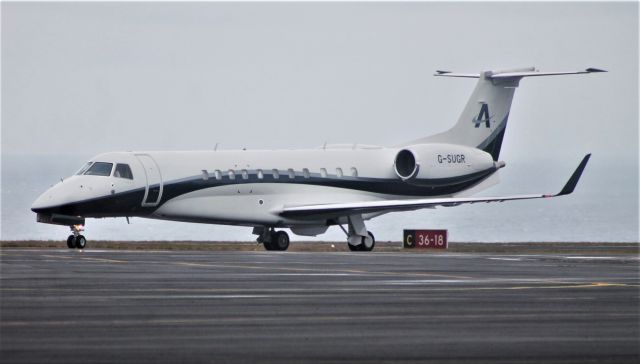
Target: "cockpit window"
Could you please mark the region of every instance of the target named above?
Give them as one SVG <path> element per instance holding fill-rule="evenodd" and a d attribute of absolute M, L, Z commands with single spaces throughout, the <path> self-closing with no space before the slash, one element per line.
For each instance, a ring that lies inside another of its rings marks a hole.
<path fill-rule="evenodd" d="M 77 175 L 81 175 L 85 173 L 93 163 L 94 162 L 88 162 L 75 174 Z"/>
<path fill-rule="evenodd" d="M 100 162 L 96 162 L 83 174 L 85 175 L 106 176 L 110 176 L 113 165 L 112 163 Z"/>
<path fill-rule="evenodd" d="M 129 179 L 133 179 L 133 176 L 130 168 L 129 165 L 125 164 L 117 164 L 114 173 L 114 177 L 124 178 Z"/>

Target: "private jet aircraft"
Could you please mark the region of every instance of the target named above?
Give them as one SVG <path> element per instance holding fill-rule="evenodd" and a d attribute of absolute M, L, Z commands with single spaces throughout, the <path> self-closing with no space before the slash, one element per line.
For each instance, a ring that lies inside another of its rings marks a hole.
<path fill-rule="evenodd" d="M 275 228 L 288 228 L 296 235 L 313 236 L 324 233 L 330 226 L 337 225 L 345 232 L 351 251 L 371 251 L 375 244 L 374 235 L 365 228 L 365 221 L 385 213 L 466 204 L 556 197 L 572 193 L 590 157 L 586 155 L 559 193 L 487 197 L 467 197 L 496 183 L 497 171 L 506 165 L 499 157 L 513 95 L 523 77 L 594 73 L 606 71 L 592 68 L 581 71 L 544 73 L 531 68 L 502 71 L 485 71 L 478 74 L 465 74 L 438 70 L 434 76 L 478 79 L 476 87 L 457 122 L 450 130 L 392 147 L 364 145 L 326 145 L 317 149 L 155 152 L 118 152 L 101 154 L 91 159 L 76 174 L 57 183 L 38 198 L 32 206 L 38 222 L 70 226 L 72 233 L 67 240 L 68 248 L 85 248 L 86 240 L 82 233 L 86 218 L 139 217 L 188 222 L 249 226 L 267 250 L 286 250 L 289 245 L 289 234 Z"/>

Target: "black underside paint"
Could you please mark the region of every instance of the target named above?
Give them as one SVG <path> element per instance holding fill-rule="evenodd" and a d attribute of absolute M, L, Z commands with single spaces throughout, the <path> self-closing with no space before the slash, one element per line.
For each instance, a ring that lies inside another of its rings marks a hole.
<path fill-rule="evenodd" d="M 225 175 L 220 179 L 210 178 L 206 180 L 199 176 L 164 184 L 161 200 L 157 206 L 141 207 L 145 192 L 144 188 L 134 190 L 70 204 L 44 209 L 33 209 L 34 212 L 44 214 L 60 214 L 72 216 L 95 217 L 138 216 L 145 216 L 150 214 L 167 201 L 184 194 L 204 189 L 234 185 L 269 183 L 310 185 L 340 188 L 366 192 L 400 196 L 425 197 L 448 195 L 467 189 L 483 180 L 496 171 L 495 167 L 484 171 L 457 177 L 441 179 L 420 179 L 405 181 L 398 179 L 389 179 L 358 177 L 344 177 L 340 178 L 313 176 L 306 178 L 301 174 L 296 173 L 295 179 L 282 174 L 277 180 L 270 174 L 265 173 L 263 179 L 258 179 L 257 174 L 249 174 L 247 180 L 238 175 L 234 180 Z"/>

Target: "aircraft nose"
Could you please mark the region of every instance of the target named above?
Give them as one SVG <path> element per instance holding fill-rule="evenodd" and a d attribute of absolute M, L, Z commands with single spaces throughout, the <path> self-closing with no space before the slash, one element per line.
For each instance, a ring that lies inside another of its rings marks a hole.
<path fill-rule="evenodd" d="M 52 192 L 53 188 L 50 188 L 38 197 L 33 203 L 31 207 L 31 210 L 36 213 L 46 213 L 53 208 L 53 196 Z"/>
<path fill-rule="evenodd" d="M 95 183 L 92 187 L 91 181 L 73 176 L 72 176 L 59 182 L 47 190 L 36 199 L 31 206 L 31 210 L 36 213 L 46 214 L 78 215 L 82 214 L 82 201 L 101 196 L 102 190 L 95 188 Z"/>
<path fill-rule="evenodd" d="M 68 187 L 61 182 L 51 187 L 38 197 L 32 204 L 31 209 L 33 212 L 45 214 L 59 213 L 60 208 L 70 202 L 70 192 Z"/>

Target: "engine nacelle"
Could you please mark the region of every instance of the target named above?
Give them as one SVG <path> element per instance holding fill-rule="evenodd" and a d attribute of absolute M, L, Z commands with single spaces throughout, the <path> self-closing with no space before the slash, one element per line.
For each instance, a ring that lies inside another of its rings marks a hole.
<path fill-rule="evenodd" d="M 432 144 L 419 144 L 405 147 L 397 152 L 394 162 L 394 171 L 402 180 L 412 184 L 426 185 L 439 184 L 453 178 L 467 176 L 476 176 L 480 173 L 494 170 L 498 167 L 489 153 L 475 148 L 457 145 L 436 143 Z"/>

